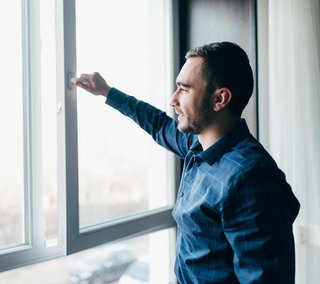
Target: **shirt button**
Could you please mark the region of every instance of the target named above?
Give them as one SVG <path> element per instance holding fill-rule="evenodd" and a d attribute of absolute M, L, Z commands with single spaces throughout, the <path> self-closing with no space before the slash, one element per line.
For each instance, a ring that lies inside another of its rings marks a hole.
<path fill-rule="evenodd" d="M 184 196 L 184 192 L 183 191 L 180 195 L 180 197 L 183 197 Z"/>

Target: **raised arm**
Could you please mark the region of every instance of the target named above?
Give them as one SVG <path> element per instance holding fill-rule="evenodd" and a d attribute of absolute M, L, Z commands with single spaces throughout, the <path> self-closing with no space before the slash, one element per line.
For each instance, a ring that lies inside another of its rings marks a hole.
<path fill-rule="evenodd" d="M 116 109 L 133 120 L 143 129 L 152 136 L 155 141 L 178 156 L 183 159 L 194 140 L 195 136 L 188 134 L 183 134 L 178 131 L 176 122 L 164 112 L 145 102 L 137 100 L 135 97 L 129 96 L 118 90 L 110 87 L 99 73 L 94 73 L 92 74 L 82 74 L 80 78 L 74 79 L 74 84 L 95 95 L 100 95 L 107 98 L 106 103 L 107 104 Z"/>

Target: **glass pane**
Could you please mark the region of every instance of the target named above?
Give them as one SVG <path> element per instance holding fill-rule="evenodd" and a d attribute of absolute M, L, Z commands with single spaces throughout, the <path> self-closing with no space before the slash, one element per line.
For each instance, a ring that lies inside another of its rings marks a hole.
<path fill-rule="evenodd" d="M 98 98 L 78 89 L 78 127 L 80 227 L 88 226 L 126 215 L 160 207 L 167 205 L 172 201 L 168 199 L 167 181 L 167 159 L 166 152 L 153 142 L 151 138 L 130 120 L 104 104 L 103 98 Z M 166 107 L 165 88 L 165 46 L 166 46 L 164 1 L 138 0 L 140 1 L 124 0 L 107 1 L 103 0 L 78 0 L 76 9 L 77 67 L 79 74 L 83 73 L 100 72 L 111 86 L 115 86 L 128 93 L 153 104 L 162 109 Z"/>
<path fill-rule="evenodd" d="M 170 240 L 173 233 L 171 229 L 131 239 L 114 244 L 101 246 L 65 257 L 43 263 L 9 271 L 0 274 L 0 283 L 18 284 L 23 283 L 41 284 L 45 283 L 52 284 L 67 284 L 71 283 L 92 284 L 103 284 L 111 283 L 116 284 L 151 283 L 175 283 L 173 279 L 173 266 L 170 257 Z"/>
<path fill-rule="evenodd" d="M 0 186 L 0 248 L 10 247 L 24 242 L 23 227 L 23 193 L 24 183 L 23 160 L 23 111 L 22 88 L 22 77 L 21 22 L 21 0 L 7 1 L 5 8 L 0 9 L 0 32 L 1 36 L 0 53 L 0 60 L 1 64 L 0 73 L 1 97 L 0 126 L 1 137 L 0 142 Z"/>

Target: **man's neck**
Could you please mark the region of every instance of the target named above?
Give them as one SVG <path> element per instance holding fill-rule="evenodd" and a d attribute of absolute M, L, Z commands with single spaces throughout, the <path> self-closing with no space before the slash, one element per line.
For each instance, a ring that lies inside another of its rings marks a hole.
<path fill-rule="evenodd" d="M 204 151 L 207 149 L 232 130 L 239 122 L 241 120 L 238 118 L 233 118 L 231 119 L 226 119 L 221 121 L 217 121 L 202 131 L 198 136 L 199 141 Z"/>

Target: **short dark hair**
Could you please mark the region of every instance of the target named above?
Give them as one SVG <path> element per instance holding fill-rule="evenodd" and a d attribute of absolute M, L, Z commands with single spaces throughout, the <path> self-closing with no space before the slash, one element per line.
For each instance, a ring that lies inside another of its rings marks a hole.
<path fill-rule="evenodd" d="M 230 89 L 232 96 L 229 107 L 230 112 L 234 115 L 240 117 L 243 110 L 247 104 L 252 94 L 254 82 L 252 70 L 249 61 L 248 57 L 244 50 L 237 44 L 229 42 L 217 42 L 208 44 L 189 50 L 186 55 L 187 58 L 200 56 L 204 59 L 202 69 L 204 77 L 207 82 L 207 92 L 213 93 L 216 89 L 224 87 Z"/>

